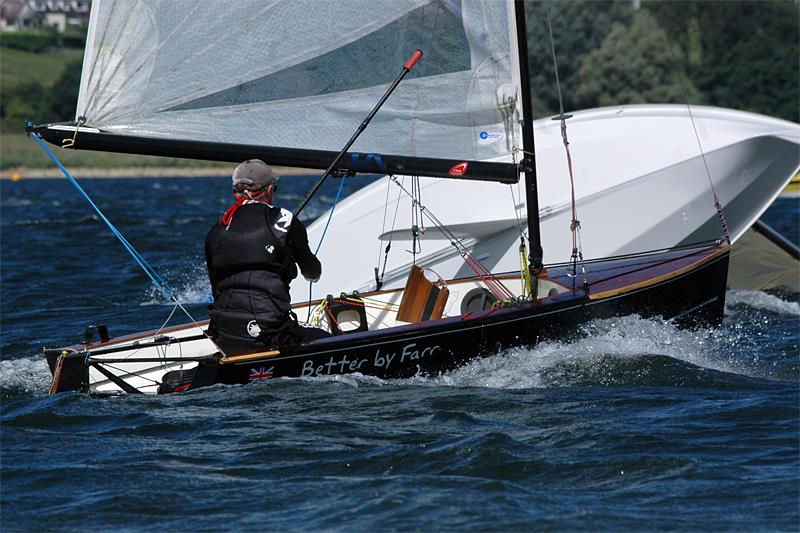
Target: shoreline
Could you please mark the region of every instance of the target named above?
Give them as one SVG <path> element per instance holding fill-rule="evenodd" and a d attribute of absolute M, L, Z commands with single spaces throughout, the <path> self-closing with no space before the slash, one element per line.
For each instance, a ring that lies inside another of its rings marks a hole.
<path fill-rule="evenodd" d="M 141 178 L 181 178 L 204 177 L 230 177 L 236 165 L 232 164 L 213 167 L 160 167 L 156 166 L 104 168 L 88 167 L 76 167 L 68 170 L 77 179 Z M 63 174 L 56 166 L 52 168 L 19 168 L 0 171 L 0 179 L 5 180 L 18 181 L 28 179 L 49 179 L 62 178 Z M 274 166 L 275 171 L 281 176 L 286 175 L 318 175 L 322 171 L 311 169 Z"/>

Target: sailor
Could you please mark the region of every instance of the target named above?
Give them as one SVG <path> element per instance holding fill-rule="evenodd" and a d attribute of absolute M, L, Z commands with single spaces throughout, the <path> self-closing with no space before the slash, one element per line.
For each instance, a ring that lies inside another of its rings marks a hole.
<path fill-rule="evenodd" d="M 306 230 L 302 222 L 294 217 L 292 212 L 272 205 L 278 187 L 279 175 L 260 159 L 246 160 L 237 166 L 232 175 L 233 194 L 236 201 L 210 230 L 205 240 L 205 255 L 214 301 L 209 310 L 211 321 L 209 330 L 216 343 L 227 353 L 275 347 L 328 336 L 327 332 L 320 329 L 300 327 L 290 309 L 289 282 L 297 276 L 297 266 L 308 281 L 317 281 L 321 274 L 321 264 L 310 250 Z"/>

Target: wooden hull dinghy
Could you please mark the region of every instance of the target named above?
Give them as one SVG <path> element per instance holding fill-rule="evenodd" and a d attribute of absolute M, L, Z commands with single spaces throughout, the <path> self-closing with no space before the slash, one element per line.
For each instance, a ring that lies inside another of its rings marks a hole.
<path fill-rule="evenodd" d="M 580 325 L 590 320 L 635 314 L 645 317 L 662 317 L 682 327 L 712 326 L 720 324 L 723 315 L 729 252 L 727 244 L 711 245 L 587 263 L 588 271 L 585 286 L 580 275 L 574 278 L 569 264 L 548 267 L 538 283 L 543 297 L 533 301 L 494 302 L 478 277 L 412 286 L 403 289 L 372 292 L 309 302 L 294 306 L 297 314 L 303 317 L 309 309 L 321 318 L 318 324 L 338 335 L 296 346 L 288 346 L 275 350 L 222 354 L 201 330 L 208 324 L 188 325 L 58 349 L 46 349 L 44 353 L 53 374 L 51 393 L 77 391 L 100 395 L 169 393 L 218 384 L 242 384 L 284 377 L 317 377 L 356 373 L 387 379 L 438 375 L 476 358 L 495 355 L 502 350 L 518 346 L 530 347 L 543 340 L 570 339 L 580 337 Z M 412 324 L 397 320 L 399 310 L 412 301 L 423 301 Z M 519 272 L 495 277 L 517 295 L 522 295 Z"/>

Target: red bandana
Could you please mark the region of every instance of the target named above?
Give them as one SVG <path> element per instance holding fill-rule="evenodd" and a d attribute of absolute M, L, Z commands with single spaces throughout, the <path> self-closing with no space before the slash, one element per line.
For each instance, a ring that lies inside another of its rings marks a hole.
<path fill-rule="evenodd" d="M 236 198 L 236 202 L 228 208 L 221 218 L 221 223 L 226 226 L 229 226 L 236 211 L 243 205 L 247 198 L 243 196 L 237 198 L 234 196 Z"/>

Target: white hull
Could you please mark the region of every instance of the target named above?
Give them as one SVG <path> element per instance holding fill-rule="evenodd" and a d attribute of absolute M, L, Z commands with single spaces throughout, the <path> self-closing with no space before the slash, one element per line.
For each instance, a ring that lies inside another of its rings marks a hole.
<path fill-rule="evenodd" d="M 592 258 L 657 249 L 717 238 L 721 235 L 706 167 L 725 212 L 732 239 L 737 240 L 760 216 L 800 168 L 800 126 L 786 121 L 743 112 L 707 107 L 692 107 L 694 128 L 685 105 L 639 105 L 581 111 L 568 121 L 584 256 Z M 525 228 L 524 186 L 422 178 L 422 203 L 464 241 L 491 272 L 519 270 L 519 226 Z M 400 188 L 389 186 L 389 204 L 386 210 L 387 180 L 380 180 L 340 202 L 319 254 L 323 267 L 323 277 L 313 290 L 313 298 L 344 291 L 375 289 L 374 269 L 389 237 Z M 539 199 L 545 263 L 568 261 L 571 251 L 569 178 L 558 122 L 545 119 L 535 122 Z M 383 288 L 399 287 L 404 283 L 413 258 L 410 251 L 411 203 L 405 194 L 400 199 Z M 431 228 L 424 236 L 416 263 L 433 268 L 443 278 L 472 275 L 450 242 Z M 308 227 L 312 248 L 320 240 L 327 213 Z M 293 301 L 308 300 L 308 285 L 294 282 Z M 703 159 L 694 126 L 702 146 Z"/>
<path fill-rule="evenodd" d="M 188 371 L 197 367 L 198 363 L 196 359 L 206 357 L 217 352 L 217 348 L 204 334 L 202 329 L 192 325 L 188 325 L 168 329 L 156 335 L 143 335 L 132 341 L 125 338 L 113 340 L 104 348 L 110 352 L 91 355 L 91 362 L 98 364 L 89 367 L 89 392 L 102 395 L 118 394 L 123 392 L 121 388 L 100 371 L 99 367 L 146 394 L 156 394 L 165 374 L 172 371 L 183 370 Z M 172 341 L 158 346 L 151 345 L 158 340 L 168 338 Z M 200 337 L 195 340 L 180 342 L 173 341 L 192 337 Z"/>

